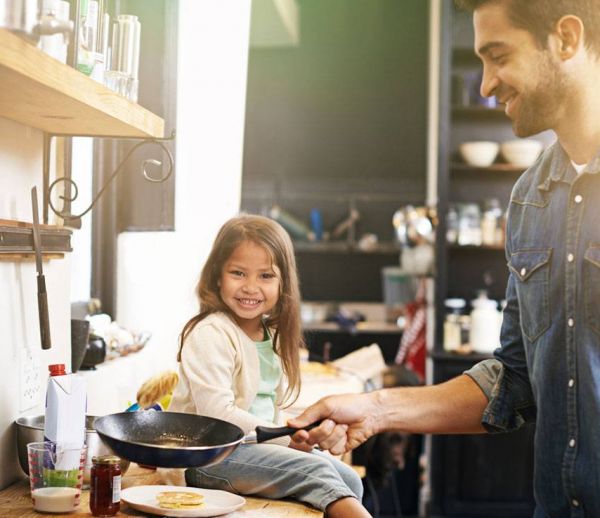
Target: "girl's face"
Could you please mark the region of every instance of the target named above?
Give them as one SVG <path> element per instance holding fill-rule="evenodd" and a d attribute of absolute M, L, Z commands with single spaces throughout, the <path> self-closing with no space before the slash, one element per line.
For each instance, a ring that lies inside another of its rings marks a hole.
<path fill-rule="evenodd" d="M 264 247 L 250 241 L 245 241 L 238 246 L 224 264 L 221 273 L 219 285 L 222 300 L 232 312 L 237 323 L 244 332 L 251 338 L 255 340 L 261 340 L 263 335 L 262 316 L 272 310 L 279 299 L 280 287 L 280 272 L 272 263 L 271 258 Z"/>

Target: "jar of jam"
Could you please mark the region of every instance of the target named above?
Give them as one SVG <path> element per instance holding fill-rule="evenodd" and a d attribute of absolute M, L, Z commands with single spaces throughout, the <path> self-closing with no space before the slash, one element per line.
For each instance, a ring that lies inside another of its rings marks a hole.
<path fill-rule="evenodd" d="M 90 509 L 93 516 L 102 517 L 115 516 L 120 509 L 121 475 L 120 458 L 113 455 L 93 456 L 90 477 Z"/>

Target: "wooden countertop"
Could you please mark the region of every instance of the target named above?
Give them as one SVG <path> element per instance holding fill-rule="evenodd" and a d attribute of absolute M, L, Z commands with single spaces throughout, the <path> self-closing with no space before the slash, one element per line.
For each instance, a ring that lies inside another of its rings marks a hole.
<path fill-rule="evenodd" d="M 66 516 L 79 517 L 88 517 L 92 516 L 89 510 L 89 490 L 83 490 L 80 507 L 77 512 L 68 515 L 46 514 L 34 511 L 31 503 L 29 483 L 28 479 L 23 479 L 0 492 L 0 516 L 6 517 L 32 518 Z M 282 500 L 274 500 L 259 498 L 246 497 L 246 504 L 236 512 L 225 516 L 234 516 L 238 518 L 258 518 L 315 518 L 323 518 L 322 512 L 297 502 Z M 158 477 L 155 471 L 141 468 L 133 463 L 127 473 L 123 478 L 123 488 L 142 485 L 152 485 L 159 484 Z M 116 516 L 126 516 L 141 517 L 152 516 L 133 509 L 123 502 L 120 511 Z"/>

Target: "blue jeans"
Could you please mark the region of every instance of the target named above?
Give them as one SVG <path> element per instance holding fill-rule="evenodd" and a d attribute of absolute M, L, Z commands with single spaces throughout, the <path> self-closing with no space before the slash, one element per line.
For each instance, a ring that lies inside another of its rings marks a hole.
<path fill-rule="evenodd" d="M 220 463 L 209 467 L 190 468 L 185 472 L 187 486 L 224 490 L 243 495 L 260 496 L 274 499 L 293 498 L 323 510 L 331 503 L 345 497 L 354 497 L 361 501 L 363 488 L 361 480 L 351 467 L 327 454 L 316 450 L 308 453 L 273 444 L 242 444 L 230 456 Z"/>

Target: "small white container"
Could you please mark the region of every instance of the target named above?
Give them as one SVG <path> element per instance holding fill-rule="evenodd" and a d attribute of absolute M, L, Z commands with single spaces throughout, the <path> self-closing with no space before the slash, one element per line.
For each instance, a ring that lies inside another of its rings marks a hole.
<path fill-rule="evenodd" d="M 487 354 L 491 353 L 500 346 L 500 330 L 501 322 L 500 313 L 497 309 L 497 302 L 489 299 L 484 295 L 480 295 L 477 299 L 472 301 L 473 311 L 472 309 L 471 316 L 470 343 L 473 351 L 480 353 Z"/>
<path fill-rule="evenodd" d="M 499 149 L 499 144 L 491 141 L 473 141 L 460 144 L 459 149 L 460 155 L 467 164 L 477 167 L 487 167 L 491 165 L 497 157 Z"/>
<path fill-rule="evenodd" d="M 516 167 L 521 167 L 525 168 L 531 166 L 538 158 L 543 148 L 542 143 L 536 140 L 530 139 L 520 139 L 503 142 L 499 148 L 503 157 L 503 158 L 512 165 Z"/>

